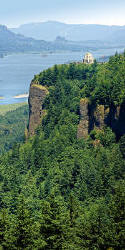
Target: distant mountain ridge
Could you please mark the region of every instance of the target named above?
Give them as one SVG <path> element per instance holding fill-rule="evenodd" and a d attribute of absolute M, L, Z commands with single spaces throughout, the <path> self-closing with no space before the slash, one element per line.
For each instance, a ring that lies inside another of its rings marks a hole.
<path fill-rule="evenodd" d="M 4 25 L 0 25 L 0 57 L 2 57 L 6 54 L 8 53 L 29 52 L 45 52 L 65 51 L 82 51 L 82 53 L 88 51 L 94 51 L 98 49 L 121 48 L 123 49 L 125 46 L 124 31 L 124 27 L 122 27 L 123 31 L 122 34 L 119 29 L 118 33 L 117 38 L 118 36 L 118 41 L 115 41 L 115 39 L 107 41 L 103 40 L 95 39 L 96 37 L 93 35 L 92 39 L 89 38 L 88 40 L 79 41 L 75 41 L 66 39 L 65 36 L 56 36 L 56 39 L 53 41 L 46 41 L 42 39 L 41 40 L 37 40 L 33 38 L 29 37 L 25 37 L 25 36 L 21 34 L 17 34 L 12 31 L 5 26 Z M 52 30 L 51 28 L 49 33 L 46 28 L 46 34 L 52 35 L 51 34 L 51 30 L 53 34 L 56 34 L 57 30 L 58 29 L 54 29 L 54 25 Z M 63 28 L 65 25 L 61 24 Z M 80 39 L 81 40 L 82 40 L 82 35 Z M 87 35 L 85 38 L 88 39 Z M 58 23 L 58 24 L 60 27 L 60 23 Z M 52 24 L 55 25 L 55 22 Z M 74 34 L 75 32 L 71 33 Z M 37 33 L 40 34 L 40 32 Z"/>
<path fill-rule="evenodd" d="M 26 52 L 40 52 L 44 51 L 48 52 L 61 51 L 86 51 L 90 49 L 102 48 L 105 46 L 109 46 L 109 44 L 104 43 L 101 41 L 89 41 L 85 42 L 73 41 L 69 41 L 67 40 L 63 37 L 58 36 L 53 42 L 41 40 L 35 40 L 34 38 L 24 37 L 26 36 L 20 34 L 16 34 L 7 28 L 6 26 L 0 25 L 0 57 L 5 54 L 7 53 Z"/>
<path fill-rule="evenodd" d="M 66 50 L 72 50 L 74 51 L 83 50 L 83 45 L 84 44 L 75 42 L 69 41 L 64 40 L 66 39 L 58 38 L 53 42 L 49 42 L 42 40 L 36 40 L 32 38 L 26 37 L 25 36 L 20 34 L 16 34 L 10 30 L 5 26 L 4 25 L 0 25 L 0 56 L 1 56 L 6 53 L 21 52 L 38 52 L 47 51 Z"/>
<path fill-rule="evenodd" d="M 23 36 L 23 35 L 16 34 L 9 30 L 6 26 L 2 25 L 0 25 L 0 53 L 14 52 L 18 52 L 33 51 L 42 50 L 47 49 L 50 45 L 50 44 L 44 41 L 38 41 L 32 38 L 28 38 Z"/>
<path fill-rule="evenodd" d="M 110 26 L 106 25 L 88 24 L 67 24 L 59 22 L 53 21 L 50 21 L 46 22 L 34 23 L 24 24 L 16 28 L 11 29 L 13 32 L 22 34 L 26 36 L 31 37 L 35 39 L 40 39 L 48 41 L 52 41 L 56 39 L 57 36 L 61 36 L 68 40 L 77 41 L 94 40 L 105 41 L 109 40 L 110 41 L 116 41 L 120 40 L 121 41 L 125 40 L 125 26 Z"/>

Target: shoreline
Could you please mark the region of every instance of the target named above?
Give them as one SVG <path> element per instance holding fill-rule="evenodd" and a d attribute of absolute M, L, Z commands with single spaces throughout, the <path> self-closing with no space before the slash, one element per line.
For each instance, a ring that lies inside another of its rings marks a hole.
<path fill-rule="evenodd" d="M 28 98 L 29 94 L 28 93 L 26 94 L 22 94 L 14 96 L 12 97 L 15 99 Z"/>

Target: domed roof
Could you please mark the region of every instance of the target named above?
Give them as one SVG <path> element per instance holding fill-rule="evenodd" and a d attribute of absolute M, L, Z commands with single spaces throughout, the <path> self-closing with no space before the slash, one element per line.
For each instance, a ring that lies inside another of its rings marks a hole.
<path fill-rule="evenodd" d="M 85 55 L 85 57 L 89 57 L 88 56 L 93 58 L 93 55 L 89 52 L 88 51 Z"/>

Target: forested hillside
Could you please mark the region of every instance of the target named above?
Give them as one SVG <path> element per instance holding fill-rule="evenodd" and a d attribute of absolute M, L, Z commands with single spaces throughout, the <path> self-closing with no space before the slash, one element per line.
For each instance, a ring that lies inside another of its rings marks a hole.
<path fill-rule="evenodd" d="M 6 114 L 0 115 L 0 154 L 3 154 L 14 146 L 14 144 L 22 142 L 25 140 L 24 135 L 25 128 L 27 127 L 28 119 L 28 106 L 29 105 L 25 104 L 15 110 L 9 111 Z"/>
<path fill-rule="evenodd" d="M 46 250 L 51 249 L 65 250 L 100 249 L 119 249 L 124 250 L 125 242 L 124 218 L 125 196 L 124 198 L 125 190 L 124 172 L 125 164 L 125 137 L 124 133 L 119 134 L 111 129 L 110 124 L 101 130 L 97 129 L 92 130 L 86 139 L 77 139 L 77 131 L 80 118 L 80 102 L 81 98 L 88 98 L 90 105 L 102 105 L 111 109 L 123 105 L 125 101 L 125 54 L 121 55 L 116 54 L 115 56 L 110 58 L 108 63 L 100 64 L 95 63 L 91 65 L 79 64 L 59 65 L 45 71 L 34 77 L 33 82 L 47 87 L 49 92 L 44 102 L 43 107 L 46 112 L 42 121 L 41 125 L 37 128 L 34 136 L 27 139 L 25 143 L 16 146 L 5 155 L 1 156 L 0 161 L 0 245 L 2 249 L 42 249 Z"/>

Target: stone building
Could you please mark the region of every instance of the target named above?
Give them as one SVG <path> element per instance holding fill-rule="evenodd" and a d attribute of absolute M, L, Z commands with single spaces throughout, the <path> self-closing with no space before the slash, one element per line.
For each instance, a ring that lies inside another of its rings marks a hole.
<path fill-rule="evenodd" d="M 92 54 L 88 52 L 87 52 L 84 57 L 83 62 L 83 63 L 87 64 L 91 64 L 94 63 L 94 58 Z"/>

